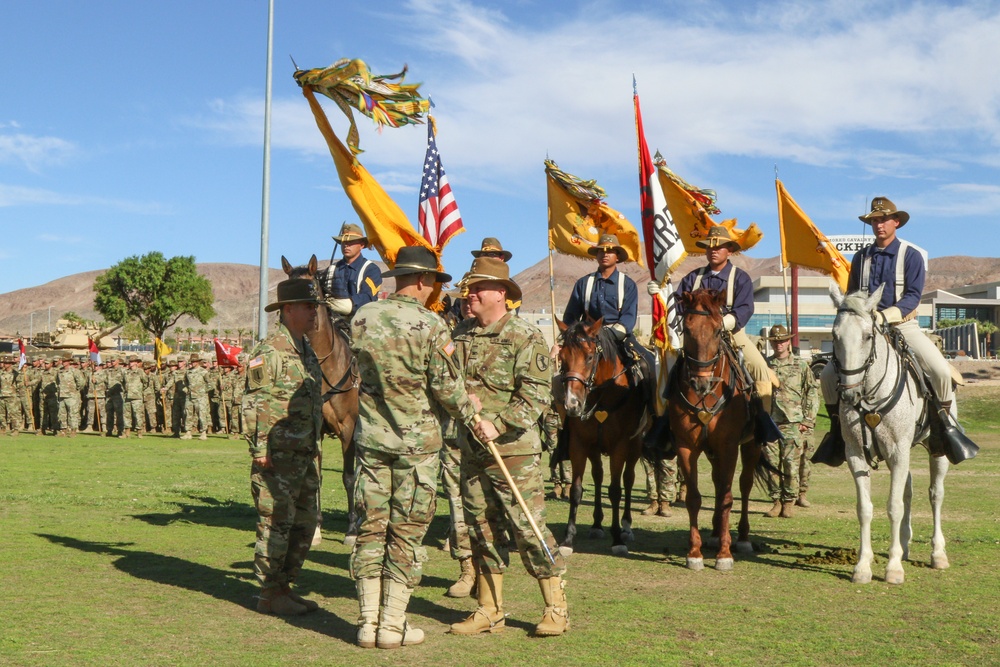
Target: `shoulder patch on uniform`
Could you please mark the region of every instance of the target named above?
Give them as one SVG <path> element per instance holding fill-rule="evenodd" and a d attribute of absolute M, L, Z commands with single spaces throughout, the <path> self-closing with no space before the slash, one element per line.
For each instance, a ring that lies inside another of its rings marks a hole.
<path fill-rule="evenodd" d="M 549 364 L 549 359 L 548 355 L 544 353 L 538 352 L 535 356 L 535 363 L 537 370 L 543 373 L 548 370 Z"/>
<path fill-rule="evenodd" d="M 449 340 L 446 344 L 441 347 L 442 351 L 444 352 L 446 356 L 451 357 L 455 351 L 455 346 L 453 341 Z"/>
<path fill-rule="evenodd" d="M 253 368 L 262 365 L 264 361 L 262 356 L 258 356 L 248 362 L 248 368 Z"/>

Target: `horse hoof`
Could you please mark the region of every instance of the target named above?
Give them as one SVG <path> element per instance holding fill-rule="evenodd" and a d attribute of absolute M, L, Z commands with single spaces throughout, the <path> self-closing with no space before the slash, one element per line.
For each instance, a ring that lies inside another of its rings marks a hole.
<path fill-rule="evenodd" d="M 343 542 L 344 545 L 353 548 L 357 540 L 357 535 L 345 535 Z"/>
<path fill-rule="evenodd" d="M 559 546 L 558 549 L 560 555 L 564 558 L 570 557 L 573 553 L 574 549 L 570 546 Z"/>
<path fill-rule="evenodd" d="M 692 558 L 688 557 L 686 561 L 686 565 L 688 569 L 695 571 L 699 571 L 703 569 L 704 565 L 703 558 Z"/>
<path fill-rule="evenodd" d="M 901 570 L 897 571 L 893 571 L 891 572 L 887 571 L 885 579 L 886 583 L 891 584 L 898 585 L 904 583 L 904 572 Z"/>
<path fill-rule="evenodd" d="M 715 570 L 719 571 L 732 571 L 734 566 L 734 559 L 731 557 L 727 558 L 721 558 L 716 560 Z"/>
<path fill-rule="evenodd" d="M 942 555 L 938 556 L 932 556 L 931 561 L 931 565 L 932 569 L 941 570 L 948 569 L 950 565 L 949 561 L 946 555 Z"/>
<path fill-rule="evenodd" d="M 867 584 L 871 582 L 872 578 L 871 572 L 869 571 L 867 572 L 855 572 L 852 577 L 852 583 L 857 584 Z"/>
<path fill-rule="evenodd" d="M 613 545 L 611 549 L 612 555 L 619 556 L 627 556 L 629 553 L 628 547 L 623 544 L 618 545 Z"/>
<path fill-rule="evenodd" d="M 621 538 L 626 542 L 633 542 L 635 538 L 634 534 L 632 530 L 628 529 L 621 532 Z"/>
<path fill-rule="evenodd" d="M 591 528 L 589 532 L 589 539 L 602 539 L 605 535 L 604 530 L 600 528 Z"/>
<path fill-rule="evenodd" d="M 737 553 L 748 554 L 753 554 L 753 547 L 751 542 L 748 540 L 746 541 L 737 541 L 735 544 L 735 549 Z"/>

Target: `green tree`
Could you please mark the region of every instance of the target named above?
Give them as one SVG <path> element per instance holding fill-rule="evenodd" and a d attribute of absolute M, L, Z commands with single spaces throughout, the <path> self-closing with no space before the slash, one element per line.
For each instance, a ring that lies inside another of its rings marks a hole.
<path fill-rule="evenodd" d="M 61 318 L 69 322 L 70 324 L 82 327 L 86 324 L 86 320 L 84 318 L 73 311 L 70 311 L 62 314 Z"/>
<path fill-rule="evenodd" d="M 209 331 L 205 328 L 200 328 L 196 331 L 199 337 L 199 351 L 204 353 L 205 349 L 205 339 Z"/>
<path fill-rule="evenodd" d="M 205 324 L 216 314 L 212 306 L 214 299 L 210 282 L 197 272 L 193 256 L 180 256 L 167 259 L 159 252 L 155 251 L 141 257 L 135 256 L 124 259 L 95 280 L 95 308 L 106 320 L 122 326 L 131 320 L 137 320 L 143 329 L 161 339 L 166 328 L 175 324 L 180 317 L 187 315 Z"/>

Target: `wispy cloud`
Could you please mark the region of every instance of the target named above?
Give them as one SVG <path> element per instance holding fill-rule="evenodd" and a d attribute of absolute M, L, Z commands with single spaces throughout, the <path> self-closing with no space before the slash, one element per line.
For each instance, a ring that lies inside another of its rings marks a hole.
<path fill-rule="evenodd" d="M 0 208 L 6 207 L 44 205 L 53 206 L 73 206 L 112 209 L 131 214 L 149 216 L 166 215 L 171 213 L 169 206 L 156 202 L 146 202 L 88 196 L 83 196 L 61 193 L 45 189 L 0 184 Z"/>
<path fill-rule="evenodd" d="M 35 136 L 19 132 L 4 132 L 8 129 L 17 130 L 20 126 L 17 122 L 0 123 L 0 163 L 22 163 L 29 171 L 37 172 L 47 165 L 61 164 L 72 158 L 78 151 L 77 146 L 69 141 L 56 137 Z"/>

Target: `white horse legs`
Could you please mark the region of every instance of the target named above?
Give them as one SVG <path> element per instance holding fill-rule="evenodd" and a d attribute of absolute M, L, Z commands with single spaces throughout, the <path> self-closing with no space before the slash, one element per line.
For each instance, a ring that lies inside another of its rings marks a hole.
<path fill-rule="evenodd" d="M 949 463 L 946 457 L 932 457 L 930 459 L 931 474 L 929 491 L 933 520 L 933 529 L 931 563 L 933 569 L 945 569 L 949 567 L 949 562 L 945 550 L 945 540 L 941 526 L 941 512 L 944 496 L 944 480 L 949 468 Z"/>
<path fill-rule="evenodd" d="M 888 584 L 902 584 L 904 580 L 904 573 L 902 564 L 903 548 L 901 542 L 901 528 L 905 514 L 908 522 L 908 511 L 905 507 L 909 504 L 904 502 L 904 490 L 909 481 L 909 448 L 900 448 L 894 460 L 887 460 L 890 471 L 890 487 L 887 508 L 890 526 L 890 545 L 885 579 Z"/>
<path fill-rule="evenodd" d="M 857 500 L 856 504 L 860 530 L 860 544 L 858 561 L 855 566 L 852 579 L 853 583 L 860 584 L 865 584 L 870 582 L 872 578 L 871 565 L 873 554 L 871 544 L 871 523 L 873 512 L 870 484 L 870 470 L 861 456 L 851 455 L 847 460 L 855 481 Z"/>
<path fill-rule="evenodd" d="M 900 539 L 902 551 L 902 560 L 905 561 L 909 560 L 909 549 L 912 538 L 912 523 L 911 519 L 912 511 L 912 473 L 908 473 L 903 490 L 903 516 L 900 527 Z"/>

